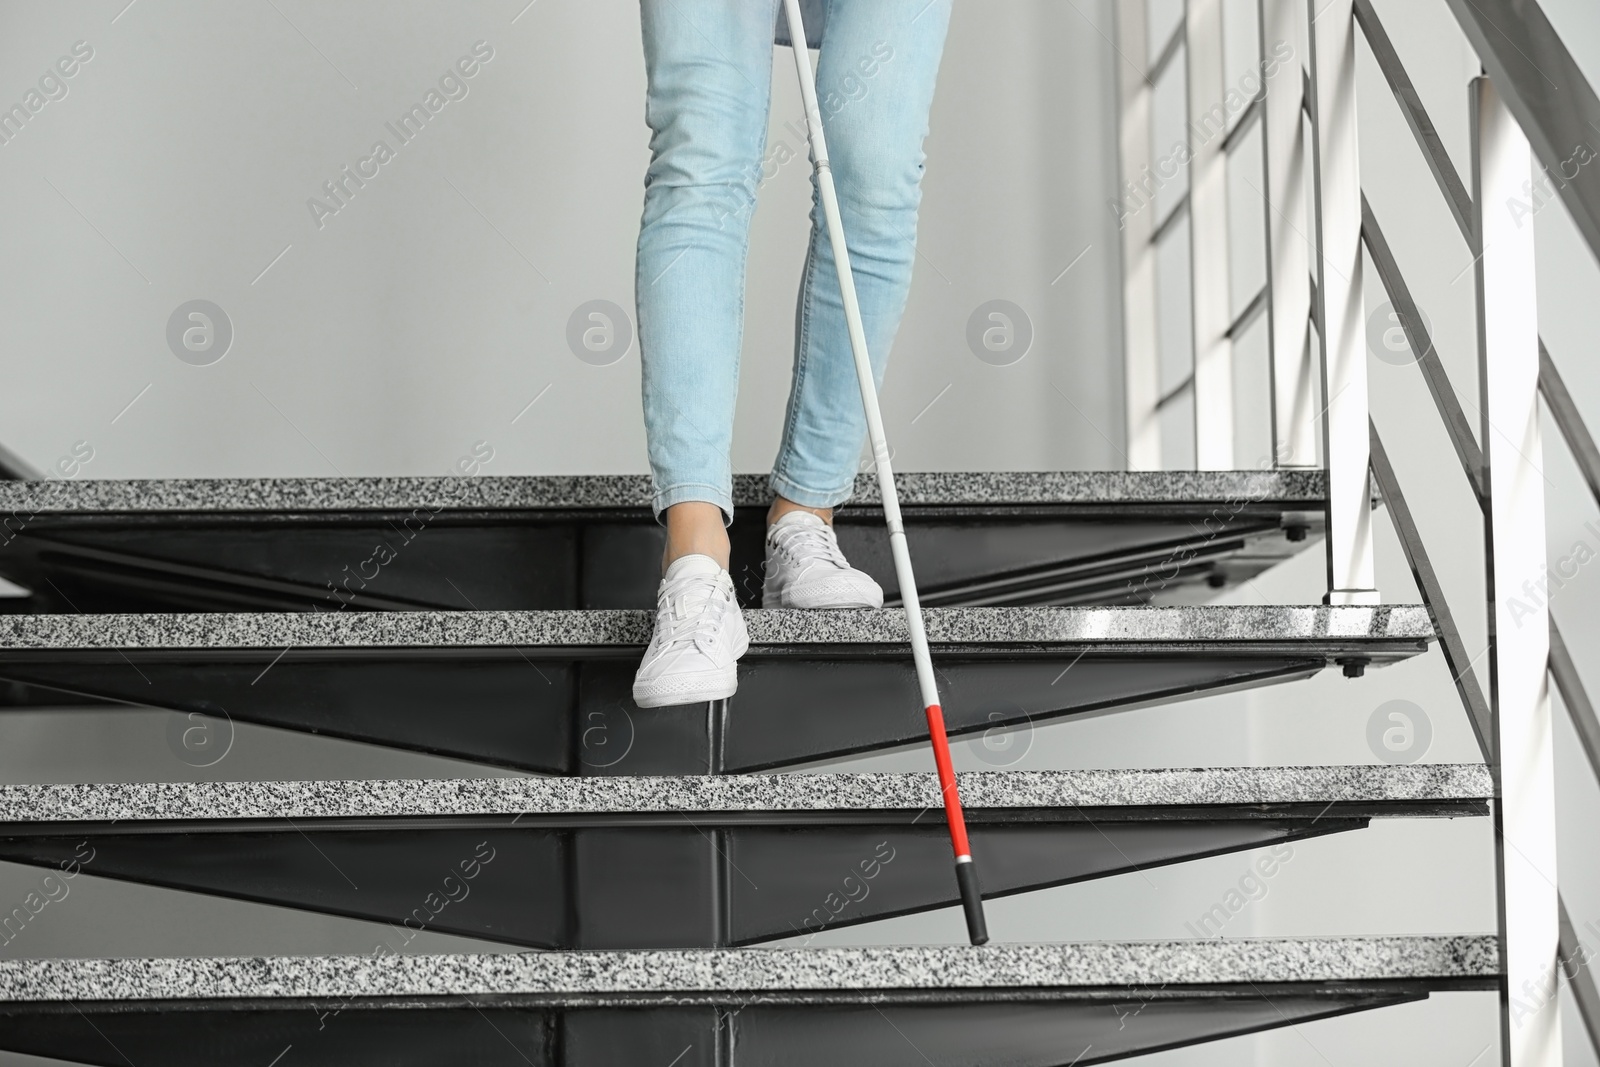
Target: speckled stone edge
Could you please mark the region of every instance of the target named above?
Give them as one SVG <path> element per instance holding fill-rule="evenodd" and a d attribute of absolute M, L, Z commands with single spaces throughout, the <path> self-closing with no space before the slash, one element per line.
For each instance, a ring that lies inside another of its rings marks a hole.
<path fill-rule="evenodd" d="M 868 773 L 677 777 L 557 778 L 0 785 L 0 823 L 81 821 L 312 818 L 635 812 L 691 812 L 907 810 L 937 807 L 940 795 L 935 775 Z M 1415 764 L 1399 765 L 996 772 L 970 772 L 959 775 L 966 808 L 1050 808 L 1416 802 L 1424 813 L 1428 802 L 1483 800 L 1492 796 L 1492 779 L 1483 764 Z"/>
<path fill-rule="evenodd" d="M 556 611 L 105 614 L 0 614 L 0 650 L 92 648 L 487 647 L 644 645 L 653 622 L 648 611 Z M 1431 640 L 1434 633 L 1426 608 L 1417 605 L 1357 606 L 1205 606 L 1167 607 L 930 608 L 925 614 L 929 641 L 950 644 L 1282 642 L 1329 640 Z M 865 643 L 905 644 L 908 638 L 902 609 L 833 611 L 751 610 L 744 613 L 754 645 Z"/>
<path fill-rule="evenodd" d="M 473 477 L 447 476 L 421 477 L 283 478 L 132 480 L 89 479 L 0 482 L 0 513 L 23 514 L 74 512 L 196 512 L 477 510 L 571 508 L 645 508 L 651 504 L 651 481 L 647 475 Z M 901 502 L 910 505 L 1052 504 L 1057 503 L 1274 502 L 1303 507 L 1319 506 L 1326 494 L 1326 473 L 1319 470 L 1251 470 L 1243 471 L 1181 471 L 909 472 L 895 475 Z M 735 475 L 734 496 L 737 505 L 764 505 L 772 499 L 765 475 Z M 858 476 L 852 501 L 865 506 L 880 500 L 874 475 Z"/>
<path fill-rule="evenodd" d="M 1500 973 L 1499 951 L 1493 936 L 1443 936 L 1115 942 L 938 947 L 565 952 L 402 956 L 0 961 L 0 1001 L 214 999 L 444 995 L 740 992 L 819 990 L 903 990 L 977 988 L 1167 987 L 1199 984 L 1486 978 Z"/>

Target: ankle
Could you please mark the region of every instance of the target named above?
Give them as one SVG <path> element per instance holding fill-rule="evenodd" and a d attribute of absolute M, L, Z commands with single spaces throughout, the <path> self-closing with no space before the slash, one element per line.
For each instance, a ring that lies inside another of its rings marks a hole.
<path fill-rule="evenodd" d="M 769 527 L 775 523 L 786 514 L 797 511 L 805 512 L 816 516 L 831 527 L 833 521 L 833 508 L 818 508 L 810 507 L 793 502 L 781 496 L 776 496 L 767 515 L 766 522 Z"/>
<path fill-rule="evenodd" d="M 729 568 L 730 545 L 721 510 L 717 505 L 698 501 L 689 501 L 669 507 L 665 513 L 667 534 L 662 563 L 663 571 L 678 559 L 688 555 L 704 555 L 713 559 L 725 570 Z"/>

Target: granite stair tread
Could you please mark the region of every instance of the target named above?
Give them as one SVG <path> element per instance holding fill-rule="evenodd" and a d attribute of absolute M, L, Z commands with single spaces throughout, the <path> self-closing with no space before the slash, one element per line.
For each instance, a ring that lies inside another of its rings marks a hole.
<path fill-rule="evenodd" d="M 1409 980 L 1495 980 L 1502 970 L 1496 937 L 1490 935 L 1185 940 L 826 949 L 655 950 L 307 957 L 232 957 L 116 959 L 37 959 L 0 961 L 0 1001 L 142 1001 L 167 999 L 694 993 L 1072 988 Z"/>
<path fill-rule="evenodd" d="M 939 804 L 938 782 L 933 774 L 844 773 L 815 774 L 582 778 L 493 778 L 421 780 L 291 781 L 0 785 L 0 824 L 74 821 L 365 818 L 486 815 L 690 812 L 694 813 L 925 810 Z M 959 775 L 965 804 L 976 816 L 986 809 L 1104 808 L 1109 807 L 1399 803 L 1408 814 L 1427 814 L 1434 802 L 1485 801 L 1493 796 L 1493 783 L 1484 764 L 1385 765 L 980 772 Z"/>
<path fill-rule="evenodd" d="M 108 512 L 305 512 L 430 509 L 473 510 L 576 508 L 649 508 L 652 487 L 648 475 L 500 476 L 445 476 L 423 477 L 245 478 L 134 480 L 93 479 L 0 482 L 0 510 L 25 513 Z M 1244 471 L 1174 471 L 908 472 L 895 475 L 901 503 L 908 506 L 1015 504 L 1134 503 L 1252 500 L 1321 506 L 1326 494 L 1326 474 L 1320 470 L 1248 470 Z M 737 506 L 763 506 L 771 499 L 766 475 L 735 475 L 734 498 Z M 852 503 L 869 506 L 880 501 L 875 477 L 863 474 L 857 477 Z"/>
<path fill-rule="evenodd" d="M 143 648 L 502 647 L 605 645 L 641 646 L 648 641 L 653 613 L 636 610 L 555 610 L 531 611 L 300 612 L 0 615 L 0 651 L 39 649 Z M 967 607 L 926 610 L 928 639 L 935 644 L 1091 644 L 1099 648 L 1174 643 L 1282 643 L 1330 641 L 1429 642 L 1435 633 L 1426 607 L 1405 604 L 1372 606 L 1277 605 L 1271 606 Z M 828 611 L 755 610 L 745 612 L 752 645 L 903 644 L 908 640 L 902 609 Z"/>

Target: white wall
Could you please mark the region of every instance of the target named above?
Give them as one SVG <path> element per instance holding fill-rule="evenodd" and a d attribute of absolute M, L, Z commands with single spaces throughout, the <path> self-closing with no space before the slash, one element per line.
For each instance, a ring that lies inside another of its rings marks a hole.
<path fill-rule="evenodd" d="M 78 39 L 95 55 L 0 154 L 6 254 L 0 258 L 0 441 L 45 468 L 82 438 L 94 446 L 91 477 L 439 473 L 478 438 L 495 445 L 494 474 L 645 471 L 636 348 L 607 368 L 581 363 L 565 345 L 567 317 L 587 300 L 608 299 L 632 312 L 633 262 L 648 144 L 637 5 L 625 0 L 481 0 L 477 3 L 151 0 L 62 4 L 13 0 L 0 9 L 0 100 L 16 96 Z M 1105 3 L 959 5 L 934 110 L 915 284 L 883 403 L 902 469 L 1119 467 L 1115 221 L 1103 202 L 1115 168 L 1107 47 L 1087 20 L 1108 24 Z M 786 51 L 778 54 L 770 147 L 793 150 L 763 191 L 754 224 L 735 469 L 768 470 L 781 423 L 810 191 L 803 146 L 788 124 L 803 118 Z M 306 202 L 386 131 L 477 40 L 495 50 L 468 88 L 320 229 Z M 993 297 L 1019 303 L 1035 322 L 1034 350 L 1014 367 L 978 361 L 964 341 L 968 315 Z M 220 305 L 236 328 L 232 350 L 213 366 L 191 367 L 169 352 L 165 324 L 179 304 L 200 297 Z"/>

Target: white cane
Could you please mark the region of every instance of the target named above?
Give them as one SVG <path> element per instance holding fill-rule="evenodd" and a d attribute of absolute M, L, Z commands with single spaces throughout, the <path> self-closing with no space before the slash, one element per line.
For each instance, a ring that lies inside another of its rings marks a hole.
<path fill-rule="evenodd" d="M 971 943 L 979 946 L 988 940 L 979 880 L 973 863 L 908 548 L 899 507 L 888 448 L 838 204 L 807 47 L 799 0 L 784 0 L 805 111 L 815 173 L 838 274 L 843 305 L 889 534 L 895 570 L 904 607 L 917 678 L 925 711 L 955 859 L 955 870 Z"/>

